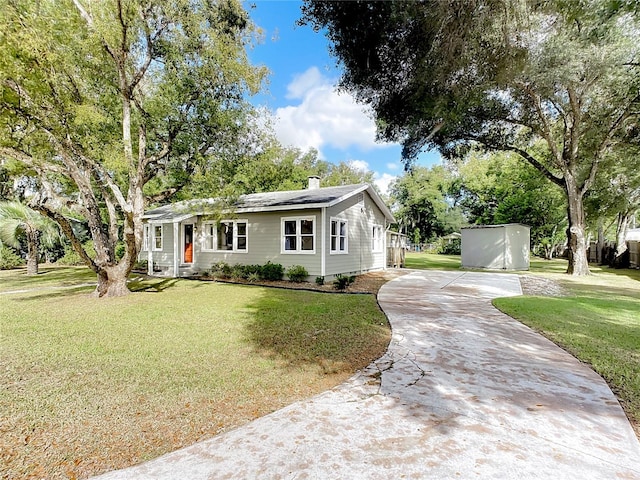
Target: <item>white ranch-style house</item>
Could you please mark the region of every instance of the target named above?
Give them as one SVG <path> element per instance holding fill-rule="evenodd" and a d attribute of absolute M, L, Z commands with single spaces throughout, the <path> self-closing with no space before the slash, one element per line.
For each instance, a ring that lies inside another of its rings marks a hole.
<path fill-rule="evenodd" d="M 221 261 L 230 264 L 264 264 L 269 262 L 282 264 L 286 269 L 296 264 L 305 267 L 311 279 L 319 276 L 331 279 L 338 274 L 349 275 L 384 269 L 386 265 L 386 230 L 395 219 L 376 191 L 369 184 L 362 184 L 320 188 L 318 177 L 310 177 L 308 189 L 302 190 L 251 194 L 240 196 L 228 213 L 214 216 L 215 203 L 213 199 L 181 202 L 147 211 L 142 218 L 145 222 L 143 248 L 139 258 L 148 261 L 148 274 L 175 277 L 188 276 L 210 269 L 213 264 Z"/>

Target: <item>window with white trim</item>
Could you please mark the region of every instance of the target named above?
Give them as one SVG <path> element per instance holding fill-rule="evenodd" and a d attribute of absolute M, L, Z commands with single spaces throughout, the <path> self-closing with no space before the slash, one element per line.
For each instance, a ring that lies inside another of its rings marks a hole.
<path fill-rule="evenodd" d="M 150 228 L 149 224 L 144 224 L 143 227 L 143 240 L 142 251 L 148 251 L 149 249 L 149 238 Z"/>
<path fill-rule="evenodd" d="M 157 251 L 161 251 L 163 248 L 163 226 L 161 225 L 154 225 L 153 228 L 153 249 Z"/>
<path fill-rule="evenodd" d="M 283 217 L 281 225 L 282 237 L 282 253 L 298 253 L 311 254 L 315 253 L 315 215 L 308 217 Z"/>
<path fill-rule="evenodd" d="M 217 225 L 214 223 L 208 223 L 204 224 L 204 241 L 203 250 L 210 251 L 225 251 L 246 253 L 248 249 L 248 222 L 245 220 L 222 220 Z"/>
<path fill-rule="evenodd" d="M 373 225 L 372 230 L 372 252 L 383 252 L 383 229 L 381 225 Z"/>
<path fill-rule="evenodd" d="M 215 223 L 203 223 L 203 243 L 202 247 L 203 251 L 214 251 L 216 242 L 216 230 Z"/>
<path fill-rule="evenodd" d="M 348 227 L 347 220 L 334 218 L 331 218 L 330 223 L 330 253 L 334 254 L 343 253 L 348 253 Z"/>

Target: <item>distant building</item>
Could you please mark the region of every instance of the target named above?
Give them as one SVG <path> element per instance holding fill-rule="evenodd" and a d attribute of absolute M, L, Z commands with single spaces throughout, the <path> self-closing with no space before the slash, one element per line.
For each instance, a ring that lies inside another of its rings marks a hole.
<path fill-rule="evenodd" d="M 499 270 L 528 270 L 530 263 L 530 227 L 522 224 L 504 224 L 502 225 L 474 226 L 461 228 L 461 260 L 463 268 L 477 268 Z"/>

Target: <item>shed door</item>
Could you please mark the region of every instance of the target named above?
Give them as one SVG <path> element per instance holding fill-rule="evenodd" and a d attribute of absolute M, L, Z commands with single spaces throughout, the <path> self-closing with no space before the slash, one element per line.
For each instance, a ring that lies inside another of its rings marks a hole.
<path fill-rule="evenodd" d="M 183 253 L 184 251 L 183 259 L 184 263 L 193 263 L 193 224 L 184 224 L 184 232 L 183 236 L 184 240 L 184 248 Z"/>

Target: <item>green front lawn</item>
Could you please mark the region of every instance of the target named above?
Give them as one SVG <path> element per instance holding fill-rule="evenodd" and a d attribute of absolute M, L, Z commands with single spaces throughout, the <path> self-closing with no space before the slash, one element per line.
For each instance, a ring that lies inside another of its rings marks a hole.
<path fill-rule="evenodd" d="M 172 279 L 138 282 L 133 286 L 141 292 L 122 298 L 96 300 L 87 295 L 94 287 L 60 290 L 50 288 L 57 284 L 85 283 L 93 278 L 82 268 L 66 269 L 47 272 L 34 278 L 22 278 L 20 271 L 0 272 L 1 291 L 33 289 L 27 292 L 0 294 L 0 350 L 2 360 L 0 402 L 0 478 L 69 478 L 82 477 L 137 463 L 213 435 L 256 418 L 292 402 L 332 387 L 385 352 L 389 339 L 389 328 L 372 295 L 341 295 Z"/>

